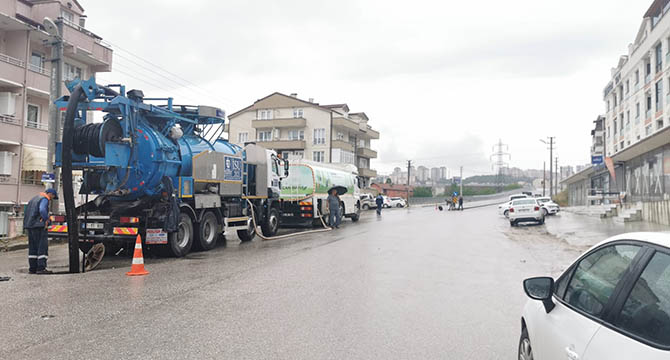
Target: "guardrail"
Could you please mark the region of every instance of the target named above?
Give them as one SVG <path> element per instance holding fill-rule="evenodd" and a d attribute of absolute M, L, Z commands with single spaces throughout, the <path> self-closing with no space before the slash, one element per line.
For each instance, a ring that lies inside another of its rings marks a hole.
<path fill-rule="evenodd" d="M 42 67 L 37 66 L 33 64 L 29 64 L 28 69 L 31 71 L 42 74 L 48 76 L 50 76 L 50 71 Z"/>
<path fill-rule="evenodd" d="M 19 125 L 20 123 L 19 119 L 16 118 L 12 116 L 2 115 L 0 115 L 0 122 L 5 123 L 13 124 L 15 125 Z"/>
<path fill-rule="evenodd" d="M 38 122 L 26 121 L 26 127 L 31 128 L 42 130 L 48 130 L 48 124 Z"/>

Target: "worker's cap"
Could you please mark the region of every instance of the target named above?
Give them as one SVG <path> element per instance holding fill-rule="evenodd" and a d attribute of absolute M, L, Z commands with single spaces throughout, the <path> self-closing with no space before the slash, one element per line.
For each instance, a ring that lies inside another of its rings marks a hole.
<path fill-rule="evenodd" d="M 50 188 L 46 190 L 45 193 L 50 194 L 52 194 L 54 199 L 58 199 L 58 195 L 56 190 L 52 188 Z"/>

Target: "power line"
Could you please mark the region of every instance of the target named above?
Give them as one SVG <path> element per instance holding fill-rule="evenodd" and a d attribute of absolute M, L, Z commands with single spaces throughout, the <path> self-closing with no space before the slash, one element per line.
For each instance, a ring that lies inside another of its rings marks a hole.
<path fill-rule="evenodd" d="M 155 67 L 172 76 L 180 80 L 185 82 L 211 96 L 212 92 L 208 90 L 203 88 L 196 84 L 158 65 L 139 56 L 134 53 L 108 41 L 106 41 L 116 49 L 120 50 L 148 64 Z M 224 103 L 229 102 L 227 101 L 234 102 L 229 99 L 222 97 Z"/>

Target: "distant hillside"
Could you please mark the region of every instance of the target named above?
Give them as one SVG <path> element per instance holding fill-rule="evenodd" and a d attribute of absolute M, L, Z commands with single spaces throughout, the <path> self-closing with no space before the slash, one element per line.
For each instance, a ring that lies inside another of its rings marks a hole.
<path fill-rule="evenodd" d="M 464 180 L 464 184 L 497 184 L 499 178 L 495 175 L 478 175 L 476 176 L 469 177 Z M 512 184 L 520 182 L 530 182 L 534 179 L 527 177 L 515 177 L 503 175 L 502 178 L 502 184 Z"/>

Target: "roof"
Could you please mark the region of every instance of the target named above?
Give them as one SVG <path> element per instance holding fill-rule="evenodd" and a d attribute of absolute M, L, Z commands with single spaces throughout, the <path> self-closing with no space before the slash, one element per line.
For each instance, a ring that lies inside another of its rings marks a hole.
<path fill-rule="evenodd" d="M 369 120 L 368 116 L 363 112 L 357 112 L 355 113 L 349 113 L 350 116 L 357 116 L 362 118 L 366 120 Z"/>
<path fill-rule="evenodd" d="M 594 248 L 598 247 L 611 242 L 623 240 L 632 240 L 645 242 L 665 247 L 670 249 L 670 232 L 634 232 L 632 233 L 626 233 L 614 236 L 606 239 L 602 241 L 593 247 Z"/>
<path fill-rule="evenodd" d="M 628 161 L 636 157 L 657 149 L 668 144 L 668 140 L 670 135 L 670 127 L 666 127 L 642 140 L 635 143 L 619 151 L 612 156 L 612 160 L 616 162 L 621 161 Z"/>
<path fill-rule="evenodd" d="M 343 104 L 338 104 L 324 105 L 322 106 L 331 109 L 338 108 L 342 108 L 347 112 L 349 112 L 349 109 L 347 104 L 345 103 L 341 103 Z"/>
<path fill-rule="evenodd" d="M 598 168 L 597 166 L 589 166 L 581 171 L 574 174 L 560 181 L 561 184 L 570 184 L 587 179 L 588 179 L 590 175 L 594 173 Z"/>
<path fill-rule="evenodd" d="M 655 0 L 650 6 L 647 11 L 644 15 L 645 18 L 649 17 L 653 17 L 661 13 L 664 7 L 670 0 Z"/>
<path fill-rule="evenodd" d="M 322 110 L 326 111 L 339 113 L 326 106 L 319 105 L 318 103 L 311 102 L 300 99 L 296 97 L 291 96 L 278 92 L 274 92 L 266 96 L 257 100 L 251 105 L 248 106 L 233 113 L 228 115 L 228 118 L 234 117 L 242 113 L 252 109 L 258 103 L 271 97 L 276 95 L 284 97 L 288 99 L 293 100 L 306 105 L 322 109 Z"/>
<path fill-rule="evenodd" d="M 60 2 L 59 0 L 29 0 L 27 2 L 34 4 L 44 3 L 57 2 L 61 3 Z M 85 10 L 77 0 L 69 0 L 67 1 L 71 1 L 81 10 L 82 14 Z M 21 1 L 24 2 L 26 1 Z"/>

